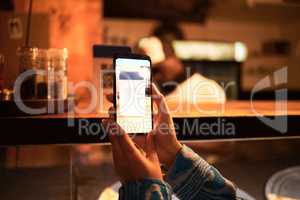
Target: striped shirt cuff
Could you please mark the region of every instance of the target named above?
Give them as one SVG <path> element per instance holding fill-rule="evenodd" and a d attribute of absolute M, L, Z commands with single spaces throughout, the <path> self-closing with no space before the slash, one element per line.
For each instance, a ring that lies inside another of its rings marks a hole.
<path fill-rule="evenodd" d="M 183 147 L 177 155 L 173 164 L 169 170 L 167 178 L 167 182 L 171 185 L 177 197 L 178 197 L 182 200 L 190 199 L 188 200 L 199 199 L 236 199 L 235 194 L 235 186 L 221 175 L 218 170 L 213 167 L 187 146 L 183 145 Z"/>
<path fill-rule="evenodd" d="M 146 199 L 153 200 L 171 200 L 172 192 L 172 190 L 169 184 L 165 182 L 159 180 L 153 179 L 144 179 L 140 181 L 134 181 L 123 184 L 119 191 L 120 200 L 142 200 Z"/>

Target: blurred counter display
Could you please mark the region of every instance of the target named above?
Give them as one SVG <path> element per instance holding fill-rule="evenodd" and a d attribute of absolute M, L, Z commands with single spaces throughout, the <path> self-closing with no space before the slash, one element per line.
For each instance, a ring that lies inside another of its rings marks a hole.
<path fill-rule="evenodd" d="M 173 42 L 173 47 L 175 51 L 176 56 L 183 60 L 195 60 L 218 61 L 229 61 L 244 62 L 247 57 L 247 48 L 243 43 L 239 42 L 230 43 L 228 42 L 220 42 L 206 41 L 178 40 Z"/>
<path fill-rule="evenodd" d="M 176 89 L 166 96 L 166 99 L 172 101 L 176 100 L 179 104 L 179 102 L 184 102 L 189 103 L 195 105 L 202 103 L 207 104 L 209 103 L 214 104 L 225 104 L 226 100 L 226 96 L 223 88 L 213 80 L 206 78 L 203 76 L 197 73 L 195 73 L 186 80 L 176 87 Z"/>
<path fill-rule="evenodd" d="M 239 99 L 240 77 L 240 70 L 242 63 L 247 59 L 247 48 L 242 42 L 223 42 L 187 40 L 174 40 L 169 44 L 169 42 L 163 41 L 155 37 L 146 37 L 140 39 L 138 43 L 138 49 L 150 56 L 153 62 L 153 79 L 160 85 L 168 85 L 168 82 L 174 81 L 180 84 L 181 83 L 189 78 L 196 73 L 198 73 L 207 78 L 217 82 L 222 87 L 226 94 L 227 99 Z M 176 88 L 159 87 L 165 95 L 171 92 Z"/>
<path fill-rule="evenodd" d="M 227 99 L 239 99 L 240 81 L 240 70 L 242 63 L 246 60 L 247 56 L 247 48 L 243 43 L 239 42 L 230 43 L 228 42 L 200 41 L 188 41 L 178 40 L 173 42 L 173 47 L 176 55 L 183 63 L 186 68 L 189 68 L 191 73 L 199 73 L 207 78 L 214 80 L 223 88 L 226 94 Z"/>
<path fill-rule="evenodd" d="M 176 126 L 177 135 L 180 140 L 208 140 L 239 139 L 246 140 L 250 139 L 275 138 L 299 138 L 300 129 L 299 125 L 300 101 L 282 101 L 278 102 L 272 101 L 236 101 L 226 101 L 226 103 L 203 103 L 200 101 L 195 103 L 179 102 L 173 98 L 166 98 Z M 101 126 L 101 119 L 109 117 L 107 114 L 102 114 L 92 113 L 88 114 L 80 113 L 66 113 L 62 114 L 52 114 L 40 116 L 14 117 L 1 116 L 0 125 L 5 130 L 10 130 L 10 134 L 8 134 L 0 140 L 0 145 L 47 144 L 102 143 L 108 143 L 108 138 Z M 217 125 L 217 133 L 207 135 L 206 128 L 204 135 L 202 131 L 203 124 L 213 127 Z M 280 119 L 280 126 L 273 126 L 268 123 L 265 123 L 265 119 L 275 120 Z M 274 109 L 277 105 L 286 106 L 287 110 L 278 110 Z M 20 134 L 20 128 L 27 130 L 26 134 Z M 192 124 L 196 124 L 195 128 L 191 129 L 190 125 L 195 126 Z M 68 123 L 71 118 L 72 125 Z M 192 130 L 194 134 L 186 134 L 191 132 Z M 14 137 L 16 133 L 19 137 Z M 223 129 L 224 126 L 228 128 Z"/>
<path fill-rule="evenodd" d="M 252 49 L 249 53 L 249 57 L 245 63 L 241 72 L 241 92 L 242 90 L 241 99 L 250 99 L 252 90 L 264 79 L 264 87 L 256 94 L 254 98 L 267 100 L 276 98 L 275 94 L 278 87 L 288 89 L 287 99 L 296 100 L 300 98 L 300 87 L 298 75 L 299 73 L 299 62 L 300 60 L 298 44 L 298 40 L 291 37 L 271 38 L 273 37 L 262 40 L 256 50 Z M 298 32 L 294 30 L 291 32 Z M 273 81 L 267 81 L 269 80 L 275 80 Z"/>

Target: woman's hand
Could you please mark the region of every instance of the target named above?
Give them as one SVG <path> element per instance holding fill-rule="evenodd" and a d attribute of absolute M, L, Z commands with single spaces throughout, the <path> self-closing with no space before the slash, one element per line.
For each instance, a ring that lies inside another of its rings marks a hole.
<path fill-rule="evenodd" d="M 177 153 L 182 147 L 182 146 L 177 139 L 175 130 L 173 122 L 168 106 L 164 97 L 159 91 L 156 86 L 152 83 L 152 98 L 155 104 L 159 111 L 154 115 L 154 129 L 152 132 L 157 152 L 160 162 L 164 164 L 168 167 L 170 167 L 175 159 Z M 140 144 L 144 149 L 144 142 L 138 136 L 135 138 L 135 142 Z M 109 110 L 110 119 L 113 119 L 114 111 L 113 106 Z M 113 95 L 111 94 L 106 97 L 109 101 L 113 102 Z"/>
<path fill-rule="evenodd" d="M 112 144 L 113 159 L 116 171 L 120 178 L 123 183 L 127 182 L 132 181 L 142 180 L 147 178 L 152 179 L 162 180 L 162 174 L 158 157 L 156 151 L 152 133 L 149 133 L 145 138 L 145 142 L 144 153 L 140 150 L 138 148 L 129 136 L 118 124 L 111 119 L 106 119 L 102 121 L 102 122 L 107 131 L 108 131 L 110 140 Z"/>
<path fill-rule="evenodd" d="M 182 146 L 177 139 L 176 136 L 175 128 L 173 122 L 168 106 L 164 97 L 159 91 L 156 86 L 152 83 L 152 98 L 154 102 L 157 107 L 158 111 L 156 115 L 154 115 L 154 122 L 155 126 L 153 132 L 158 155 L 160 161 L 168 167 L 170 167 L 175 159 L 176 155 L 180 150 Z"/>

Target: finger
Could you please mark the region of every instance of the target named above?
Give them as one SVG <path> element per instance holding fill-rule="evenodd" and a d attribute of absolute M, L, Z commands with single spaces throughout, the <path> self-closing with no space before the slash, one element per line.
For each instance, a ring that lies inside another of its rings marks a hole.
<path fill-rule="evenodd" d="M 157 156 L 156 146 L 154 142 L 154 132 L 152 131 L 147 135 L 146 140 L 146 152 L 148 159 L 152 161 L 153 162 L 159 162 L 158 155 Z"/>
<path fill-rule="evenodd" d="M 107 94 L 106 97 L 107 100 L 112 103 L 114 102 L 114 96 L 111 92 L 110 94 Z"/>
<path fill-rule="evenodd" d="M 128 159 L 132 160 L 134 162 L 131 162 L 131 163 L 140 162 L 143 158 L 142 154 L 141 153 L 132 140 L 126 132 L 116 123 L 113 124 L 117 127 L 118 131 L 119 130 L 117 135 L 121 150 L 122 150 L 123 154 L 125 154 L 126 155 Z M 130 160 L 129 162 L 130 164 Z"/>
<path fill-rule="evenodd" d="M 108 111 L 109 115 L 110 120 L 111 119 L 115 119 L 115 109 L 112 105 L 112 107 L 110 107 Z"/>
<path fill-rule="evenodd" d="M 155 84 L 152 83 L 151 85 L 152 87 L 152 98 L 158 109 L 158 112 L 163 115 L 167 116 L 171 116 L 169 114 L 169 110 L 168 106 L 164 97 L 155 85 Z"/>
<path fill-rule="evenodd" d="M 122 151 L 120 147 L 119 141 L 118 141 L 119 139 L 116 134 L 111 134 L 110 128 L 109 128 L 113 122 L 112 120 L 106 119 L 105 121 L 104 119 L 104 124 L 106 124 L 108 131 L 107 131 L 109 134 L 109 139 L 111 143 L 112 147 L 112 151 L 114 166 L 116 171 L 120 178 L 123 182 L 128 179 L 129 176 L 128 171 L 128 166 L 126 161 L 126 157 L 124 156 Z"/>
<path fill-rule="evenodd" d="M 114 123 L 115 122 L 111 119 L 103 119 L 102 122 L 104 128 L 106 133 L 108 133 L 108 136 L 110 141 L 112 145 L 112 146 L 116 146 L 116 149 L 120 149 L 117 134 L 115 134 L 113 129 Z M 120 150 L 119 152 L 121 152 Z"/>
<path fill-rule="evenodd" d="M 103 119 L 102 122 L 104 129 L 105 127 L 105 132 L 109 134 L 108 135 L 110 141 L 112 145 L 112 146 L 116 146 L 116 148 L 120 149 L 119 145 L 120 146 L 118 141 L 118 137 L 115 135 L 118 135 L 114 133 L 113 127 L 114 121 L 111 119 Z"/>
<path fill-rule="evenodd" d="M 128 135 L 129 134 L 125 134 L 122 136 L 118 136 L 120 137 L 119 142 L 120 140 L 120 145 L 124 153 L 125 152 L 128 156 L 129 154 L 130 158 L 136 161 L 140 160 L 142 156 L 142 155 L 139 150 L 131 139 Z"/>
<path fill-rule="evenodd" d="M 154 102 L 159 104 L 163 97 L 163 96 L 157 87 L 154 83 L 151 83 L 151 87 L 152 91 L 151 90 L 152 94 L 152 97 Z"/>
<path fill-rule="evenodd" d="M 110 120 L 111 122 L 111 119 L 110 118 L 106 118 L 101 120 L 101 125 L 104 131 L 108 136 L 109 134 L 108 135 L 109 132 L 109 124 L 108 126 Z"/>
<path fill-rule="evenodd" d="M 105 133 L 109 134 L 108 135 L 108 136 L 113 135 L 117 135 L 119 134 L 118 130 L 119 131 L 114 124 L 115 124 L 115 120 L 111 118 L 104 118 L 106 119 L 102 119 L 102 123 Z"/>
<path fill-rule="evenodd" d="M 146 145 L 146 135 L 138 135 L 132 138 L 133 141 L 137 146 L 143 148 L 141 149 L 145 149 Z"/>
<path fill-rule="evenodd" d="M 126 162 L 123 162 L 124 157 L 118 141 L 118 138 L 114 135 L 109 135 L 109 139 L 112 145 L 112 149 L 113 157 L 114 162 L 117 169 L 119 171 L 123 168 L 125 167 Z"/>
<path fill-rule="evenodd" d="M 114 165 L 116 172 L 120 178 L 121 180 L 121 182 L 123 182 L 129 179 L 129 175 L 128 170 L 129 172 L 128 164 L 126 160 L 126 158 L 123 154 L 120 148 L 120 146 L 117 141 L 118 140 L 112 139 L 110 139 L 110 140 L 112 144 L 112 152 Z"/>
<path fill-rule="evenodd" d="M 153 113 L 153 119 L 154 127 L 156 127 L 159 121 L 159 117 L 157 113 Z"/>

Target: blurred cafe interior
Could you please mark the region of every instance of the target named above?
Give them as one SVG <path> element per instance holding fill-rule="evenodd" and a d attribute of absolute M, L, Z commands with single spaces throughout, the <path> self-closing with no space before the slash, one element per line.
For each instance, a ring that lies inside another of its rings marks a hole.
<path fill-rule="evenodd" d="M 253 200 L 300 199 L 300 67 L 300 1 L 296 0 L 91 0 L 0 0 L 0 123 L 1 127 L 0 152 L 0 200 L 29 199 L 118 200 L 119 179 L 114 170 L 111 147 L 107 139 L 97 135 L 82 134 L 78 129 L 78 122 L 83 119 L 85 123 L 98 122 L 108 117 L 107 111 L 112 104 L 106 97 L 112 92 L 113 82 L 111 73 L 99 78 L 101 70 L 112 69 L 112 58 L 115 53 L 132 52 L 150 56 L 152 63 L 152 79 L 166 99 L 175 123 L 180 125 L 176 135 L 180 141 L 190 147 L 232 181 L 241 189 L 245 199 Z M 185 135 L 183 128 L 185 119 L 189 123 L 195 120 L 212 126 L 212 133 L 207 134 Z M 76 115 L 76 108 L 87 108 L 92 99 L 96 90 L 96 108 L 81 115 Z M 45 113 L 29 113 L 19 108 L 19 102 L 35 110 L 46 107 Z M 19 87 L 20 94 L 15 93 L 24 73 L 32 71 L 43 73 L 28 76 Z M 230 125 L 234 127 L 234 133 L 226 134 L 223 129 Z M 69 127 L 69 113 L 73 114 L 75 126 Z M 80 85 L 84 82 L 92 83 L 94 90 Z M 217 95 L 210 95 L 212 90 Z"/>

